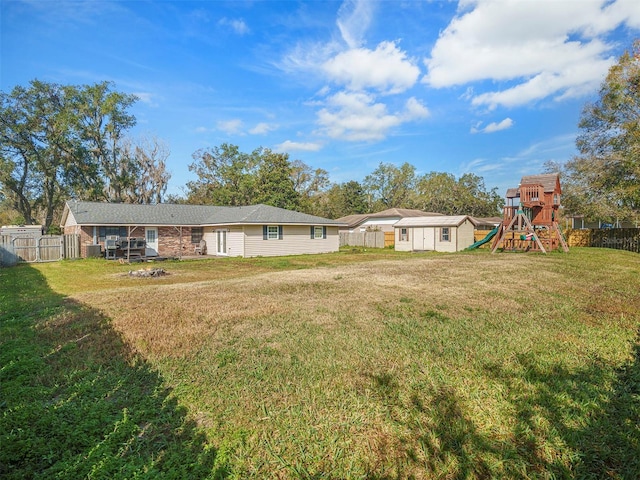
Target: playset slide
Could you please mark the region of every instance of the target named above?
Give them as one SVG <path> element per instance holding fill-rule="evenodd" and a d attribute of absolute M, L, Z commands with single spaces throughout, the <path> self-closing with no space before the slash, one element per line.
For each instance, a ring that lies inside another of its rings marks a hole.
<path fill-rule="evenodd" d="M 468 247 L 467 246 L 467 250 L 469 250 L 477 248 L 485 244 L 491 240 L 496 234 L 501 226 L 497 226 L 499 227 L 496 227 L 492 230 L 482 239 L 474 243 Z"/>

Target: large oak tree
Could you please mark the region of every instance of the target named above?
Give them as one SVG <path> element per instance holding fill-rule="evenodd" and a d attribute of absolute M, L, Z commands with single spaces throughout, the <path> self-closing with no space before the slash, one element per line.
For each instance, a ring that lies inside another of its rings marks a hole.
<path fill-rule="evenodd" d="M 136 100 L 135 96 L 117 92 L 109 82 L 80 86 L 56 84 L 33 80 L 28 87 L 16 86 L 10 93 L 0 92 L 0 195 L 20 214 L 25 224 L 43 223 L 48 229 L 66 198 L 72 197 L 88 200 L 143 202 L 160 202 L 166 188 L 169 177 L 165 163 L 168 151 L 157 142 L 138 143 L 134 148 L 126 135 L 136 122 L 129 110 Z"/>

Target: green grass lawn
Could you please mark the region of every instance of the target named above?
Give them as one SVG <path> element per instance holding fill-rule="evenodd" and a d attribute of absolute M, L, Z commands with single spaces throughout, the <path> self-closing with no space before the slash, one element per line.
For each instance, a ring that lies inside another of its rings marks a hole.
<path fill-rule="evenodd" d="M 452 254 L 399 254 L 389 250 L 344 250 L 337 254 L 276 258 L 222 259 L 128 265 L 98 259 L 0 268 L 0 478 L 357 478 L 380 479 L 429 478 L 640 478 L 640 256 L 623 251 L 573 248 L 568 254 L 491 254 L 481 251 Z M 152 266 L 166 269 L 168 275 L 158 278 L 131 278 L 127 271 Z"/>

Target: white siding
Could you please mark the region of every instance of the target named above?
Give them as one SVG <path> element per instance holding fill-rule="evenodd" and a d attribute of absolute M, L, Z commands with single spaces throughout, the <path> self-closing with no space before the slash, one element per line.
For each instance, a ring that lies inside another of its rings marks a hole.
<path fill-rule="evenodd" d="M 205 240 L 206 244 L 207 251 L 207 255 L 216 255 L 216 239 L 214 231 L 211 227 L 204 227 L 203 239 Z M 195 245 L 192 245 L 192 248 L 195 248 Z"/>
<path fill-rule="evenodd" d="M 389 232 L 394 231 L 394 225 L 401 217 L 393 217 L 391 218 L 373 218 L 369 219 L 361 224 L 355 231 L 360 232 L 364 231 L 368 228 L 375 230 L 380 230 L 385 232 Z"/>
<path fill-rule="evenodd" d="M 233 227 L 228 230 L 227 236 L 227 252 L 228 256 L 245 256 L 245 236 L 243 227 Z"/>
<path fill-rule="evenodd" d="M 327 234 L 327 239 L 310 239 L 310 225 L 291 226 L 287 225 L 283 225 L 283 236 L 282 240 L 263 240 L 263 225 L 244 226 L 245 242 L 244 257 L 267 256 L 278 256 L 302 254 L 311 254 L 333 252 L 339 251 L 339 242 L 338 227 L 326 226 Z"/>
<path fill-rule="evenodd" d="M 474 234 L 475 226 L 468 220 L 458 227 L 458 236 L 457 247 L 459 251 L 465 249 L 475 242 Z"/>
<path fill-rule="evenodd" d="M 412 247 L 413 229 L 406 227 L 407 233 L 407 239 L 404 241 L 401 240 L 401 228 L 396 228 L 395 231 L 395 247 L 394 247 L 396 251 L 412 251 Z"/>
<path fill-rule="evenodd" d="M 456 252 L 456 246 L 458 230 L 457 227 L 441 227 L 433 228 L 435 235 L 435 243 L 434 250 L 440 252 Z M 449 228 L 449 241 L 442 241 L 442 228 Z"/>

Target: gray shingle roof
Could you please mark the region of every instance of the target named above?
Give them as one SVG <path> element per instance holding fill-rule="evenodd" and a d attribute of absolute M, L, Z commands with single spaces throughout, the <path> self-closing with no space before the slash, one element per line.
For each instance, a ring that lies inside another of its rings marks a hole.
<path fill-rule="evenodd" d="M 255 205 L 238 207 L 166 204 L 146 205 L 135 204 L 70 201 L 66 204 L 63 216 L 63 224 L 67 214 L 71 214 L 77 223 L 81 225 L 149 225 L 194 226 L 236 224 L 288 224 L 343 225 L 340 222 L 302 213 L 265 205 Z"/>

